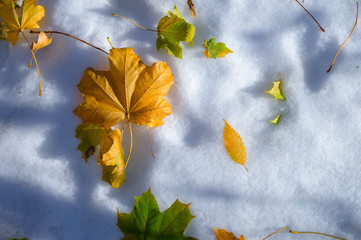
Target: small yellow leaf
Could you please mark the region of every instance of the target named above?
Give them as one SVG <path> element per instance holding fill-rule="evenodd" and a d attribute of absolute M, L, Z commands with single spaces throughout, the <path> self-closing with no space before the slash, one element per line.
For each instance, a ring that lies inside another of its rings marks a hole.
<path fill-rule="evenodd" d="M 121 143 L 122 136 L 120 130 L 115 127 L 115 131 L 109 128 L 102 131 L 100 138 L 100 153 L 98 157 L 98 162 L 103 168 L 103 173 L 102 180 L 107 182 L 112 185 L 113 188 L 118 188 L 126 181 L 125 172 L 125 161 L 123 149 Z"/>
<path fill-rule="evenodd" d="M 270 94 L 275 97 L 275 100 L 280 99 L 286 101 L 286 100 L 283 94 L 281 86 L 281 80 L 277 81 L 279 82 L 273 82 L 273 86 L 269 91 L 265 91 L 265 92 Z"/>
<path fill-rule="evenodd" d="M 187 2 L 189 6 L 190 11 L 193 17 L 196 18 L 196 15 L 195 8 L 194 4 L 192 0 L 187 0 Z"/>
<path fill-rule="evenodd" d="M 246 169 L 248 172 L 248 170 L 245 165 L 246 159 L 246 151 L 242 139 L 236 131 L 224 120 L 225 124 L 224 131 L 224 143 L 227 151 L 230 157 L 236 162 L 243 165 Z"/>
<path fill-rule="evenodd" d="M 214 227 L 215 232 L 216 234 L 217 240 L 245 240 L 245 237 L 242 235 L 238 238 L 237 239 L 231 231 L 230 233 L 223 229 L 221 230 L 219 230 Z"/>
<path fill-rule="evenodd" d="M 46 34 L 42 31 L 41 31 L 38 37 L 38 41 L 36 42 L 33 41 L 31 47 L 32 50 L 35 51 L 39 50 L 41 48 L 48 46 L 52 41 L 52 37 L 53 37 L 51 33 L 51 38 L 48 38 Z"/>
<path fill-rule="evenodd" d="M 276 125 L 278 125 L 279 122 L 281 117 L 282 117 L 282 115 L 278 115 L 277 117 L 270 121 L 267 121 Z"/>

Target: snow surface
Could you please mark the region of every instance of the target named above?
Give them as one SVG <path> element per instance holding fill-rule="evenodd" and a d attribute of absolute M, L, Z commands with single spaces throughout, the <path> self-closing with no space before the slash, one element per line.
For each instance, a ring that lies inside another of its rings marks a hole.
<path fill-rule="evenodd" d="M 150 187 L 162 211 L 169 207 L 177 198 L 184 203 L 192 203 L 191 211 L 194 216 L 185 234 L 202 239 L 215 239 L 213 226 L 233 231 L 237 236 L 244 234 L 247 240 L 262 239 L 272 232 L 287 226 L 295 230 L 319 231 L 351 239 L 361 239 L 361 99 L 360 95 L 361 33 L 358 26 L 354 34 L 340 54 L 330 74 L 325 73 L 337 49 L 349 34 L 354 24 L 356 5 L 354 1 L 336 0 L 302 1 L 306 8 L 316 17 L 327 31 L 322 33 L 313 21 L 295 1 L 246 0 L 202 1 L 195 0 L 197 19 L 191 18 L 186 1 L 82 0 L 38 0 L 46 8 L 46 18 L 40 22 L 42 29 L 63 31 L 88 41 L 109 51 L 108 35 L 115 47 L 131 47 L 149 65 L 156 61 L 167 61 L 177 81 L 167 96 L 174 113 L 164 119 L 165 124 L 150 131 L 156 159 L 152 158 L 146 133 L 143 127 L 134 127 L 134 148 L 127 170 L 127 182 L 119 189 L 111 189 L 110 185 L 100 180 L 102 171 L 92 156 L 87 166 L 76 148 L 79 141 L 74 136 L 74 130 L 81 121 L 71 111 L 83 100 L 76 86 L 87 66 L 102 70 L 108 69 L 108 60 L 105 54 L 67 37 L 56 35 L 52 45 L 39 51 L 37 55 L 43 83 L 43 96 L 39 98 L 36 68 L 27 68 L 31 55 L 23 39 L 14 47 L 5 41 L 0 43 L 0 164 L 0 239 L 25 236 L 32 240 L 67 239 L 119 239 L 122 235 L 116 225 L 116 211 L 131 212 L 135 196 L 139 196 Z M 157 51 L 155 46 L 156 34 L 141 29 L 109 13 L 118 13 L 146 27 L 155 28 L 159 20 L 176 3 L 184 17 L 197 28 L 193 48 L 183 44 L 183 60 L 169 56 L 166 50 Z M 248 172 L 229 158 L 223 144 L 224 118 L 242 137 L 246 147 Z M 212 37 L 225 43 L 235 52 L 222 59 L 206 59 L 203 54 L 203 41 Z M 281 74 L 287 102 L 275 101 L 265 92 Z M 327 239 L 322 237 L 291 234 L 284 232 L 270 239 Z M 282 112 L 283 116 L 279 125 L 275 126 L 267 122 Z M 129 150 L 129 132 L 123 139 L 125 152 Z"/>

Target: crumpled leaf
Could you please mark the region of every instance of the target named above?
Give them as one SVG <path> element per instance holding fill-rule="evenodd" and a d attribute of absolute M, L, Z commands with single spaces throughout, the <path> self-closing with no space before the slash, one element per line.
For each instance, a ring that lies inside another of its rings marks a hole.
<path fill-rule="evenodd" d="M 226 229 L 219 230 L 214 227 L 214 229 L 216 234 L 217 240 L 245 240 L 245 237 L 242 235 L 238 238 L 237 239 L 231 231 L 230 233 L 225 230 Z"/>
<path fill-rule="evenodd" d="M 233 53 L 233 51 L 227 48 L 225 44 L 223 43 L 217 43 L 215 38 L 211 38 L 209 41 L 205 40 L 204 43 L 203 47 L 205 48 L 204 55 L 208 58 L 212 58 L 216 59 L 218 57 L 224 57 L 229 53 Z"/>
<path fill-rule="evenodd" d="M 89 68 L 85 71 L 82 79 L 78 86 L 84 97 L 84 103 L 78 106 L 73 112 L 86 123 L 92 123 L 106 127 L 111 127 L 125 119 L 125 118 L 139 125 L 146 125 L 150 127 L 155 127 L 163 124 L 162 119 L 166 116 L 171 114 L 171 108 L 169 103 L 163 98 L 166 94 L 174 82 L 174 78 L 168 65 L 164 62 L 157 62 L 150 66 L 146 66 L 131 48 L 126 48 L 109 50 L 110 71 L 99 71 Z"/>
<path fill-rule="evenodd" d="M 283 115 L 278 115 L 277 117 L 270 121 L 269 122 L 274 124 L 277 125 L 279 124 L 280 119 L 282 116 Z"/>
<path fill-rule="evenodd" d="M 156 43 L 158 52 L 162 48 L 167 48 L 169 55 L 173 55 L 178 58 L 182 58 L 182 48 L 179 41 L 184 41 L 191 44 L 192 46 L 193 42 L 192 41 L 195 34 L 195 27 L 191 24 L 185 21 L 176 6 L 174 6 L 173 13 L 169 11 L 167 15 L 162 18 L 159 22 L 157 28 L 158 34 L 157 43 Z"/>
<path fill-rule="evenodd" d="M 12 0 L 0 0 L 0 17 L 7 26 L 7 40 L 11 41 L 11 43 L 15 46 L 18 39 L 18 34 L 26 29 L 30 29 L 39 28 L 38 21 L 45 16 L 45 11 L 43 7 L 39 5 L 36 5 L 37 0 L 24 0 L 21 6 L 22 7 L 18 7 L 16 3 Z"/>
<path fill-rule="evenodd" d="M 224 142 L 227 152 L 231 158 L 231 159 L 240 164 L 244 165 L 247 171 L 249 171 L 248 170 L 245 165 L 246 159 L 246 151 L 242 139 L 236 131 L 224 120 L 225 124 L 224 131 Z"/>
<path fill-rule="evenodd" d="M 77 149 L 81 151 L 82 152 L 82 156 L 86 162 L 90 156 L 94 154 L 96 146 L 100 143 L 100 137 L 101 133 L 103 130 L 103 128 L 97 125 L 93 124 L 81 123 L 83 124 L 78 125 L 76 130 L 75 131 L 75 137 L 81 140 L 81 141 Z"/>
<path fill-rule="evenodd" d="M 121 143 L 122 136 L 120 130 L 115 127 L 115 131 L 109 128 L 104 128 L 101 133 L 100 140 L 100 153 L 98 157 L 98 162 L 103 168 L 103 173 L 102 180 L 112 185 L 112 188 L 119 188 L 126 181 L 125 170 L 125 159 L 123 149 Z"/>
<path fill-rule="evenodd" d="M 196 15 L 195 8 L 194 4 L 192 0 L 187 0 L 187 2 L 189 6 L 190 11 L 193 17 L 196 18 Z"/>
<path fill-rule="evenodd" d="M 141 197 L 135 197 L 135 202 L 133 211 L 129 214 L 117 212 L 118 220 L 117 225 L 124 235 L 123 240 L 168 240 L 194 240 L 197 238 L 187 237 L 183 235 L 183 234 L 189 223 L 194 218 L 189 209 L 190 204 L 186 205 L 177 200 L 172 205 L 172 206 L 163 212 L 160 212 L 155 198 L 149 188 L 148 192 L 144 192 Z"/>
<path fill-rule="evenodd" d="M 278 80 L 280 81 L 273 82 L 273 86 L 269 91 L 265 91 L 265 92 L 270 94 L 275 97 L 275 100 L 280 99 L 286 101 L 285 97 L 284 97 L 281 85 L 281 81 L 283 80 Z"/>
<path fill-rule="evenodd" d="M 51 44 L 53 35 L 51 34 L 50 33 L 51 37 L 52 38 L 48 38 L 46 34 L 42 31 L 41 31 L 38 37 L 38 41 L 36 42 L 33 41 L 31 47 L 32 50 L 35 51 L 39 50 L 39 49 L 47 46 Z"/>

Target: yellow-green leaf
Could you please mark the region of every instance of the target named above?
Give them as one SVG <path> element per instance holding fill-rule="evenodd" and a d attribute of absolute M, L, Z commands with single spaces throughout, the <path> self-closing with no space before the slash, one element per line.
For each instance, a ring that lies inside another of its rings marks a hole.
<path fill-rule="evenodd" d="M 281 81 L 283 80 L 278 80 L 280 81 L 273 82 L 273 86 L 269 91 L 265 91 L 265 92 L 270 94 L 275 97 L 275 100 L 280 99 L 286 101 L 285 97 L 284 97 L 281 85 Z"/>
<path fill-rule="evenodd" d="M 214 227 L 215 232 L 216 234 L 217 240 L 245 240 L 245 237 L 242 235 L 238 238 L 235 237 L 233 233 L 234 232 L 230 232 L 230 233 L 225 230 L 226 229 L 219 230 Z"/>
<path fill-rule="evenodd" d="M 218 57 L 223 58 L 221 57 L 225 57 L 228 53 L 233 53 L 233 51 L 227 48 L 225 44 L 223 43 L 217 43 L 215 38 L 211 38 L 209 41 L 205 40 L 204 43 L 203 47 L 205 48 L 204 55 L 208 58 L 212 58 L 216 59 Z"/>
<path fill-rule="evenodd" d="M 280 119 L 282 116 L 283 115 L 278 115 L 277 117 L 270 121 L 269 122 L 274 124 L 277 125 L 279 124 Z"/>
<path fill-rule="evenodd" d="M 157 44 L 157 48 L 158 52 L 161 48 L 166 48 L 169 54 L 174 56 L 178 58 L 182 58 L 182 48 L 179 41 L 184 41 L 192 45 L 192 41 L 195 34 L 195 27 L 191 24 L 185 21 L 176 6 L 174 6 L 173 13 L 169 11 L 167 15 L 162 18 L 159 22 L 157 28 L 158 33 Z"/>
<path fill-rule="evenodd" d="M 48 38 L 46 34 L 42 31 L 41 31 L 38 37 L 38 41 L 36 42 L 33 41 L 31 47 L 32 50 L 35 51 L 39 50 L 39 49 L 47 46 L 51 44 L 52 40 L 52 34 L 50 34 L 51 36 L 51 38 Z"/>
<path fill-rule="evenodd" d="M 115 127 L 115 131 L 109 128 L 102 131 L 100 137 L 100 153 L 98 157 L 98 162 L 103 168 L 103 173 L 102 180 L 112 185 L 113 188 L 119 188 L 126 181 L 125 170 L 125 163 L 124 152 L 121 143 L 122 137 L 121 133 L 119 129 Z"/>
<path fill-rule="evenodd" d="M 94 154 L 96 146 L 100 143 L 100 135 L 104 128 L 97 125 L 84 123 L 79 125 L 78 125 L 76 130 L 75 131 L 75 137 L 81 140 L 80 144 L 79 144 L 77 149 L 81 151 L 82 152 L 82 156 L 86 162 L 90 156 Z"/>
<path fill-rule="evenodd" d="M 228 154 L 231 158 L 231 159 L 240 164 L 244 165 L 247 171 L 249 171 L 248 170 L 245 165 L 246 159 L 246 151 L 242 139 L 236 131 L 228 124 L 226 120 L 224 120 L 225 124 L 224 131 L 224 143 Z"/>

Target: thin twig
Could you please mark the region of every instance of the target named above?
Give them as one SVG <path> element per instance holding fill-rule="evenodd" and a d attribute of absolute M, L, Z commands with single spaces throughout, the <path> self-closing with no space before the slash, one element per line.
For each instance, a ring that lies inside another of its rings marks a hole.
<path fill-rule="evenodd" d="M 145 30 L 151 31 L 154 32 L 158 32 L 157 30 L 145 28 L 146 27 L 141 26 L 127 18 L 117 14 L 113 14 L 113 12 L 111 15 L 120 17 L 126 20 L 139 27 Z"/>
<path fill-rule="evenodd" d="M 356 2 L 357 8 L 356 19 L 355 24 L 349 36 L 344 42 L 338 50 L 328 70 L 326 71 L 329 72 L 330 72 L 335 61 L 340 51 L 346 43 L 351 37 L 357 25 L 358 19 L 358 15 L 359 7 L 358 2 Z"/>
<path fill-rule="evenodd" d="M 287 225 L 286 227 L 275 232 L 274 232 L 266 237 L 267 238 L 262 239 L 264 240 L 270 237 L 275 234 L 276 234 L 280 232 L 288 229 Z"/>
<path fill-rule="evenodd" d="M 315 232 L 298 232 L 290 230 L 290 233 L 297 234 L 314 234 L 321 235 L 337 239 L 343 240 L 347 240 L 348 239 L 338 237 L 331 235 L 323 233 Z"/>
<path fill-rule="evenodd" d="M 248 173 L 249 171 L 245 164 L 243 164 L 243 165 L 247 171 Z"/>
<path fill-rule="evenodd" d="M 100 48 L 93 45 L 83 40 L 69 34 L 63 32 L 57 31 L 42 31 L 45 33 L 55 34 L 59 34 L 67 36 L 77 40 L 86 44 L 104 53 L 108 55 L 109 53 Z M 35 30 L 31 30 L 30 33 L 40 33 L 40 31 Z"/>
<path fill-rule="evenodd" d="M 107 37 L 107 39 L 112 48 L 113 50 L 114 48 L 114 47 L 111 42 L 109 37 Z"/>
<path fill-rule="evenodd" d="M 147 134 L 151 149 L 151 153 L 154 159 L 155 159 L 155 155 L 154 154 L 151 140 L 149 134 L 147 127 L 145 125 L 145 127 Z"/>
<path fill-rule="evenodd" d="M 128 125 L 129 123 L 130 135 L 130 139 L 131 143 L 130 144 L 130 148 L 126 162 L 124 169 L 126 168 L 131 155 L 133 142 L 132 133 L 131 123 L 129 120 Z"/>
<path fill-rule="evenodd" d="M 22 32 L 21 32 L 27 43 L 29 47 L 32 54 L 32 58 L 33 57 L 36 64 L 38 74 L 39 82 L 39 96 L 43 95 L 42 94 L 41 91 L 42 89 L 41 84 L 41 80 L 39 68 L 36 57 L 35 56 L 34 52 L 31 48 L 31 46 L 24 33 Z"/>
<path fill-rule="evenodd" d="M 297 0 L 294 0 L 308 13 L 317 24 L 322 31 L 325 32 L 325 31 L 318 22 L 308 10 Z"/>

